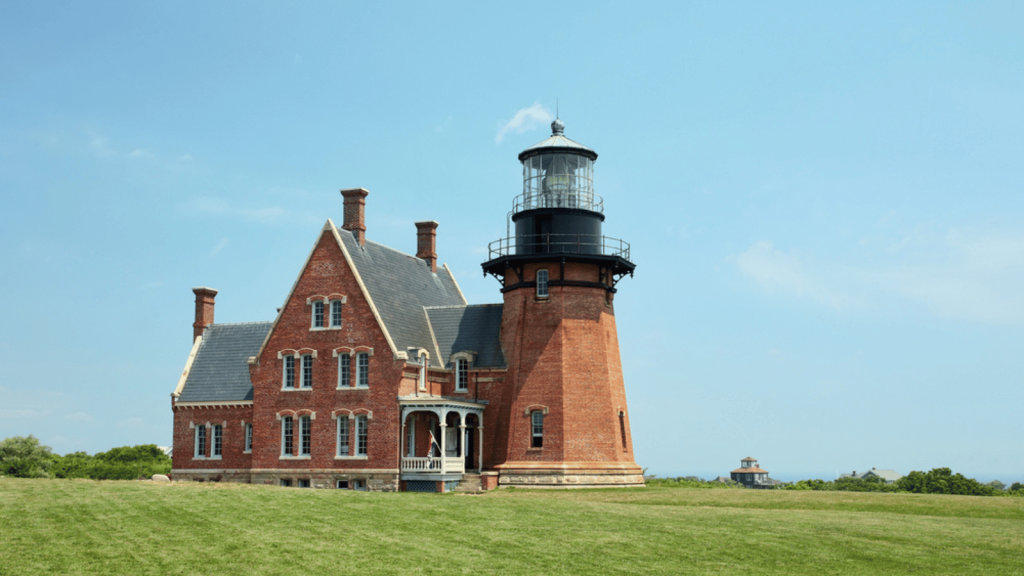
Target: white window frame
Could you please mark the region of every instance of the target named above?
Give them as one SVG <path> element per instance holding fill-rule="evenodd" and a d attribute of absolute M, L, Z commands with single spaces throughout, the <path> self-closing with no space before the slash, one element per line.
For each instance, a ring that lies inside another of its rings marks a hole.
<path fill-rule="evenodd" d="M 281 419 L 281 457 L 289 457 L 293 455 L 294 431 L 294 423 L 291 416 L 283 416 Z"/>
<path fill-rule="evenodd" d="M 303 354 L 301 357 L 301 367 L 300 388 L 305 389 L 311 389 L 313 381 L 313 354 Z"/>
<path fill-rule="evenodd" d="M 205 459 L 206 455 L 207 433 L 205 424 L 195 425 L 194 442 L 194 459 Z"/>
<path fill-rule="evenodd" d="M 304 415 L 299 417 L 299 456 L 311 456 L 312 436 L 312 417 L 309 415 Z"/>
<path fill-rule="evenodd" d="M 549 273 L 547 269 L 539 269 L 536 274 L 536 296 L 539 298 L 545 298 L 549 297 L 549 291 L 548 287 L 549 283 Z"/>
<path fill-rule="evenodd" d="M 223 451 L 223 424 L 214 424 L 212 427 L 211 458 L 218 459 L 222 457 Z"/>
<path fill-rule="evenodd" d="M 283 362 L 282 373 L 282 389 L 295 388 L 295 355 L 289 354 L 282 357 Z"/>
<path fill-rule="evenodd" d="M 457 358 L 455 361 L 455 379 L 456 381 L 455 390 L 459 392 L 468 392 L 468 375 L 469 361 L 465 358 Z"/>
<path fill-rule="evenodd" d="M 536 410 L 531 413 L 531 441 L 530 448 L 537 449 L 543 448 L 543 439 L 544 415 L 542 410 Z"/>
<path fill-rule="evenodd" d="M 336 456 L 342 458 L 350 456 L 351 444 L 351 430 L 348 415 L 340 415 L 337 417 L 336 434 Z"/>
<path fill-rule="evenodd" d="M 355 416 L 356 439 L 355 446 L 355 456 L 368 456 L 368 417 L 365 413 Z"/>
<path fill-rule="evenodd" d="M 369 388 L 369 360 L 370 354 L 367 352 L 358 352 L 356 355 L 356 388 Z"/>
<path fill-rule="evenodd" d="M 351 367 L 351 353 L 338 353 L 338 378 L 337 389 L 352 388 Z"/>
<path fill-rule="evenodd" d="M 321 329 L 325 327 L 325 306 L 323 300 L 316 300 L 312 302 L 311 315 L 311 329 Z"/>
<path fill-rule="evenodd" d="M 334 328 L 340 328 L 342 325 L 342 301 L 338 299 L 330 300 L 329 311 L 329 327 Z"/>

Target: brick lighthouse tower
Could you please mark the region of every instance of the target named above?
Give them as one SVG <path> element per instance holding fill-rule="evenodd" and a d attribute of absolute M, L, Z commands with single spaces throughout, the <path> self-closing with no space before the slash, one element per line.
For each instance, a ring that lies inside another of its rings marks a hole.
<path fill-rule="evenodd" d="M 490 244 L 490 259 L 481 266 L 501 282 L 504 301 L 500 341 L 509 366 L 498 415 L 499 423 L 492 451 L 502 486 L 567 487 L 630 486 L 643 485 L 642 470 L 635 464 L 613 306 L 617 280 L 634 271 L 627 242 L 602 236 L 603 200 L 593 192 L 593 169 L 598 153 L 564 136 L 564 123 L 557 118 L 552 124 L 552 136 L 518 154 L 523 167 L 523 193 L 515 198 L 509 220 L 515 233 Z"/>

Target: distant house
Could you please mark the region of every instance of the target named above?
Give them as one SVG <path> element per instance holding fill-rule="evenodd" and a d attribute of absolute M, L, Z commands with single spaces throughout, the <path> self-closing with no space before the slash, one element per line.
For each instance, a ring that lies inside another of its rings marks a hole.
<path fill-rule="evenodd" d="M 759 468 L 756 459 L 748 457 L 741 460 L 741 467 L 730 472 L 732 480 L 740 483 L 749 488 L 771 488 L 775 483 L 768 476 L 768 471 Z"/>
<path fill-rule="evenodd" d="M 857 478 L 864 479 L 873 477 L 882 478 L 887 484 L 891 484 L 902 478 L 903 476 L 894 470 L 888 469 L 882 469 L 872 468 L 871 470 L 861 473 L 854 471 L 850 474 L 842 473 L 839 478 Z"/>

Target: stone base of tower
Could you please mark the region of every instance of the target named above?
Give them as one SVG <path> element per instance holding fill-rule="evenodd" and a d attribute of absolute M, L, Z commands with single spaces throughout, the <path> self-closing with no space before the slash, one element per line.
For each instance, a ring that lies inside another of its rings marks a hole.
<path fill-rule="evenodd" d="M 641 467 L 631 464 L 607 463 L 596 462 L 588 463 L 509 462 L 496 466 L 499 473 L 498 487 L 543 488 L 591 488 L 614 487 L 644 487 L 644 482 Z"/>

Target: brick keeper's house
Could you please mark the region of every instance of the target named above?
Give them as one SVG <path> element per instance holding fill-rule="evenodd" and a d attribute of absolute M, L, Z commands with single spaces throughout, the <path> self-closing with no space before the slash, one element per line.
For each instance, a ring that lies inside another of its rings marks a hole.
<path fill-rule="evenodd" d="M 437 221 L 417 222 L 417 254 L 409 255 L 369 240 L 365 224 L 366 189 L 344 189 L 344 225 L 327 220 L 276 318 L 268 322 L 218 324 L 214 322 L 215 289 L 197 287 L 193 345 L 172 398 L 174 421 L 173 479 L 178 480 L 223 481 L 320 488 L 437 491 L 505 486 L 542 487 L 641 486 L 644 480 L 634 458 L 613 306 L 616 282 L 634 270 L 627 243 L 602 236 L 603 203 L 592 187 L 596 152 L 563 136 L 564 123 L 554 120 L 550 137 L 518 155 L 524 169 L 523 192 L 514 199 L 510 222 L 515 234 L 491 243 L 489 260 L 481 266 L 501 283 L 502 304 L 468 305 L 448 266 L 438 266 L 435 245 Z"/>

